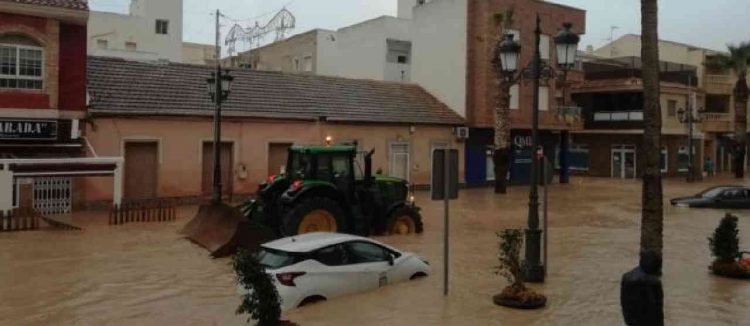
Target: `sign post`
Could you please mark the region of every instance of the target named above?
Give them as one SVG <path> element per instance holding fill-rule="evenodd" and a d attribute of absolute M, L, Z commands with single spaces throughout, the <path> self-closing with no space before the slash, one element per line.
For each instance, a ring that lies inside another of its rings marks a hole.
<path fill-rule="evenodd" d="M 436 149 L 433 154 L 432 185 L 432 200 L 437 201 L 442 200 L 444 203 L 444 241 L 443 251 L 444 257 L 443 261 L 444 263 L 444 295 L 448 295 L 449 289 L 449 233 L 450 223 L 449 218 L 450 204 L 450 200 L 458 198 L 458 151 L 454 149 Z"/>

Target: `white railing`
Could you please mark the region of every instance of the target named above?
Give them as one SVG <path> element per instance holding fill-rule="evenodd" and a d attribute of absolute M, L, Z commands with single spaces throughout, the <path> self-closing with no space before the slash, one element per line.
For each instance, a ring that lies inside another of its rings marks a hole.
<path fill-rule="evenodd" d="M 706 74 L 705 76 L 706 80 L 705 81 L 710 84 L 715 84 L 732 85 L 732 79 L 730 75 L 718 75 Z"/>
<path fill-rule="evenodd" d="M 614 111 L 610 112 L 598 112 L 594 113 L 594 121 L 643 121 L 643 111 Z"/>
<path fill-rule="evenodd" d="M 731 115 L 728 113 L 719 113 L 709 112 L 705 112 L 701 114 L 703 121 L 731 121 Z"/>

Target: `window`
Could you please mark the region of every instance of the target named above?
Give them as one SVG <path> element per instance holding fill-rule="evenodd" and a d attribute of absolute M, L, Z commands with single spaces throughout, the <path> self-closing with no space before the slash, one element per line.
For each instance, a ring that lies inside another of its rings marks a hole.
<path fill-rule="evenodd" d="M 294 254 L 281 251 L 278 251 L 264 248 L 259 251 L 256 257 L 258 261 L 262 266 L 273 269 L 276 269 L 288 266 L 297 263 L 298 259 L 294 255 Z"/>
<path fill-rule="evenodd" d="M 686 146 L 682 146 L 679 148 L 678 155 L 678 172 L 688 172 L 689 162 L 689 158 L 688 147 Z M 695 154 L 695 146 L 693 149 L 693 154 Z"/>
<path fill-rule="evenodd" d="M 298 58 L 294 58 L 293 61 L 293 68 L 295 72 L 301 71 L 300 70 L 300 62 Z"/>
<path fill-rule="evenodd" d="M 411 42 L 398 40 L 388 39 L 387 42 L 387 47 L 386 62 L 391 63 L 405 64 L 409 64 L 412 45 Z"/>
<path fill-rule="evenodd" d="M 125 49 L 128 51 L 136 51 L 137 49 L 137 44 L 134 42 L 125 42 Z"/>
<path fill-rule="evenodd" d="M 539 110 L 542 111 L 548 111 L 549 109 L 549 87 L 544 86 L 540 86 L 539 89 Z"/>
<path fill-rule="evenodd" d="M 349 263 L 353 264 L 383 262 L 388 261 L 390 253 L 384 248 L 374 244 L 365 242 L 352 242 L 345 245 L 350 258 Z"/>
<path fill-rule="evenodd" d="M 668 171 L 668 150 L 666 147 L 662 147 L 660 155 L 660 160 L 661 172 L 663 173 L 667 173 Z"/>
<path fill-rule="evenodd" d="M 0 88 L 23 89 L 43 89 L 43 51 L 41 47 L 35 46 L 16 44 L 7 44 L 3 42 L 12 42 L 16 40 L 27 40 L 24 43 L 31 41 L 21 37 L 5 37 L 0 39 Z"/>
<path fill-rule="evenodd" d="M 168 33 L 168 28 L 169 22 L 166 20 L 156 20 L 156 34 L 167 35 Z"/>
<path fill-rule="evenodd" d="M 351 172 L 348 155 L 338 154 L 340 155 L 334 155 L 332 161 L 332 165 L 334 176 L 338 179 L 342 179 L 351 176 Z"/>
<path fill-rule="evenodd" d="M 312 72 L 313 68 L 312 56 L 305 56 L 304 59 L 304 71 L 307 72 Z"/>
<path fill-rule="evenodd" d="M 410 154 L 410 148 L 409 143 L 399 142 L 395 142 L 390 144 L 389 158 L 390 160 L 390 171 L 389 175 L 392 177 L 399 178 L 405 180 L 409 180 Z"/>
<path fill-rule="evenodd" d="M 590 166 L 590 156 L 589 149 L 587 145 L 577 145 L 571 144 L 569 152 L 569 168 L 572 170 L 584 171 L 588 171 Z"/>
<path fill-rule="evenodd" d="M 540 47 L 541 59 L 544 61 L 549 61 L 550 57 L 550 37 L 547 35 L 540 35 Z"/>
<path fill-rule="evenodd" d="M 324 180 L 332 180 L 333 176 L 331 172 L 331 154 L 317 154 L 317 179 Z"/>
<path fill-rule="evenodd" d="M 675 100 L 668 100 L 667 105 L 667 113 L 669 117 L 675 117 L 677 112 L 677 101 Z"/>
<path fill-rule="evenodd" d="M 520 101 L 520 91 L 519 84 L 515 84 L 510 87 L 510 109 L 513 110 L 517 110 L 519 109 Z"/>
<path fill-rule="evenodd" d="M 335 245 L 333 246 L 327 247 L 319 250 L 313 253 L 313 258 L 317 261 L 325 265 L 330 266 L 340 266 L 348 264 L 348 258 L 342 247 L 339 245 Z"/>
<path fill-rule="evenodd" d="M 98 40 L 97 41 L 97 48 L 100 49 L 107 49 L 108 47 L 108 42 L 109 41 L 100 39 Z"/>
<path fill-rule="evenodd" d="M 407 64 L 408 62 L 408 57 L 405 55 L 398 55 L 397 58 L 397 62 L 401 64 Z"/>

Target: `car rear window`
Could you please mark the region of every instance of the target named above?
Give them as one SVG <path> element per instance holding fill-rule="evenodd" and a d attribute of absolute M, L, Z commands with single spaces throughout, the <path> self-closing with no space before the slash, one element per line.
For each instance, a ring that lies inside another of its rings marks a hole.
<path fill-rule="evenodd" d="M 277 269 L 281 268 L 297 263 L 298 259 L 297 255 L 291 253 L 275 250 L 264 248 L 262 248 L 257 254 L 256 258 L 258 259 L 259 263 L 267 268 L 272 269 Z"/>

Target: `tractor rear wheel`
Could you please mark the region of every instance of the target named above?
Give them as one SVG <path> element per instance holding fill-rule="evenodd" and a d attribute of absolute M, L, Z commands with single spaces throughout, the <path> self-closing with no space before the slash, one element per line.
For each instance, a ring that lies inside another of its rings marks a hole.
<path fill-rule="evenodd" d="M 283 222 L 284 236 L 290 236 L 300 234 L 315 232 L 342 232 L 346 230 L 345 226 L 345 214 L 337 202 L 325 197 L 311 197 L 301 201 L 290 211 L 285 216 Z"/>
<path fill-rule="evenodd" d="M 387 227 L 386 232 L 391 235 L 406 235 L 418 233 L 423 233 L 423 225 L 421 215 L 412 208 L 406 206 L 397 209 L 390 214 L 387 220 L 386 227 Z"/>

